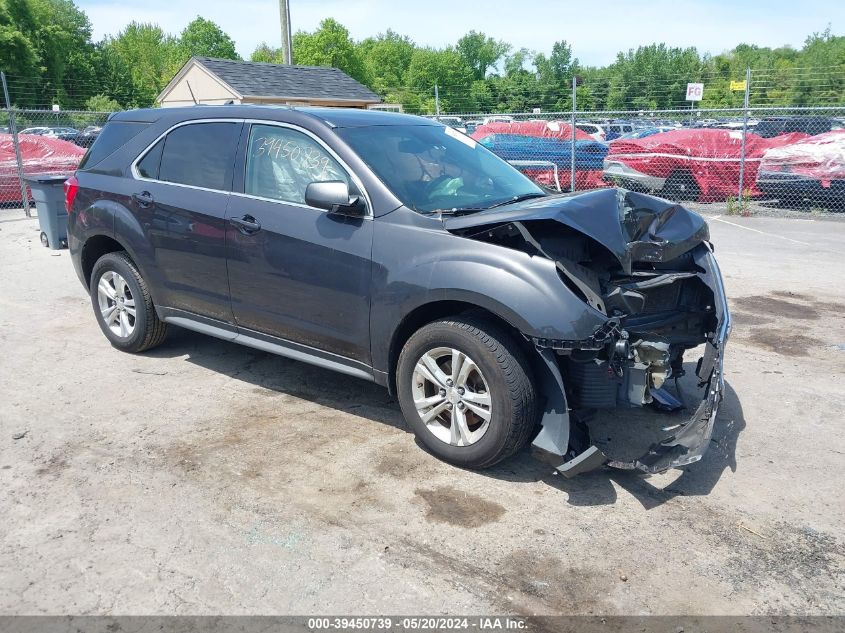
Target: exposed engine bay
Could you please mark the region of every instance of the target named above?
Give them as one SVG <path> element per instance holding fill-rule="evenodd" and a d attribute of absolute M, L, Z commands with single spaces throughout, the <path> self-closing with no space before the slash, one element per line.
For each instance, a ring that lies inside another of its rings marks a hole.
<path fill-rule="evenodd" d="M 549 400 L 534 447 L 543 455 L 556 461 L 556 468 L 568 477 L 604 464 L 652 473 L 698 461 L 707 448 L 723 386 L 722 355 L 731 324 L 719 271 L 712 254 L 707 227 L 700 216 L 663 200 L 619 189 L 596 198 L 601 204 L 592 208 L 585 205 L 542 217 L 520 217 L 496 224 L 462 230 L 462 235 L 552 260 L 563 283 L 582 301 L 604 316 L 604 323 L 587 338 L 570 340 L 529 337 L 552 376 L 544 390 Z M 641 457 L 623 461 L 609 457 L 591 440 L 589 420 L 594 413 L 613 409 L 622 417 L 633 408 L 652 408 L 656 415 L 686 409 L 678 380 L 685 374 L 684 353 L 704 345 L 695 370 L 698 386 L 704 389 L 701 403 L 687 422 L 667 425 L 667 436 L 649 447 Z M 555 402 L 555 383 L 562 396 Z"/>

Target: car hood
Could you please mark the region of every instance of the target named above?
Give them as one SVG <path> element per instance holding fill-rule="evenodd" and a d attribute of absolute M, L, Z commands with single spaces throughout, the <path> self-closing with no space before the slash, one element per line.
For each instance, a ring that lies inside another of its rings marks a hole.
<path fill-rule="evenodd" d="M 703 242 L 709 240 L 708 226 L 700 215 L 677 204 L 653 196 L 616 188 L 572 194 L 555 195 L 476 213 L 471 215 L 445 218 L 444 225 L 449 232 L 465 235 L 477 228 L 514 222 L 555 221 L 567 226 L 591 238 L 605 247 L 617 258 L 625 271 L 630 274 L 634 262 L 660 262 L 673 260 Z"/>

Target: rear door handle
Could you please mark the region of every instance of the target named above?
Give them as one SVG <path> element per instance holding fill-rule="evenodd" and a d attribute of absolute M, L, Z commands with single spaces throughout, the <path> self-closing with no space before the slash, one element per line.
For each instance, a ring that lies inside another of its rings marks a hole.
<path fill-rule="evenodd" d="M 154 203 L 154 199 L 151 193 L 147 191 L 143 191 L 139 193 L 133 193 L 132 197 L 140 206 L 145 208 L 150 206 Z"/>
<path fill-rule="evenodd" d="M 237 227 L 240 232 L 245 235 L 250 235 L 257 232 L 261 229 L 261 225 L 252 215 L 245 215 L 240 218 L 229 218 L 229 222 L 234 226 Z"/>

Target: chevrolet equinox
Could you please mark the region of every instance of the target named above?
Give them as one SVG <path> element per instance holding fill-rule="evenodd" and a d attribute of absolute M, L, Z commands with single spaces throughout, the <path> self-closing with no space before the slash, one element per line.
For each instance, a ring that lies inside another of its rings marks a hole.
<path fill-rule="evenodd" d="M 78 276 L 89 292 L 97 323 L 114 348 L 137 354 L 163 343 L 169 326 L 178 326 L 376 382 L 395 394 L 410 428 L 431 452 L 450 463 L 469 468 L 487 468 L 529 444 L 567 477 L 602 465 L 656 472 L 698 461 L 708 445 L 723 389 L 722 365 L 731 320 L 706 224 L 699 215 L 660 198 L 614 188 L 565 195 L 549 193 L 467 136 L 434 120 L 400 114 L 357 110 L 228 105 L 127 111 L 113 115 L 65 187 L 71 257 Z M 635 456 L 610 455 L 591 434 L 591 415 L 610 410 L 616 417 L 643 410 L 690 411 Z M 691 404 L 677 385 L 687 350 L 700 357 L 694 370 L 699 393 Z"/>

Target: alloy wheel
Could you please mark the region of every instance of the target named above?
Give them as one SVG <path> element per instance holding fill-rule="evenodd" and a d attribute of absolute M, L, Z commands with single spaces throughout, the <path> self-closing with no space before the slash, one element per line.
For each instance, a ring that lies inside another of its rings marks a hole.
<path fill-rule="evenodd" d="M 119 273 L 112 271 L 106 271 L 100 278 L 97 289 L 99 309 L 104 322 L 111 332 L 122 338 L 128 338 L 134 332 L 136 321 L 136 309 L 135 300 L 126 281 Z"/>
<path fill-rule="evenodd" d="M 421 419 L 431 433 L 441 441 L 454 446 L 468 446 L 480 440 L 489 428 L 492 411 L 492 401 L 487 381 L 476 363 L 467 355 L 459 350 L 448 347 L 437 347 L 423 354 L 416 363 L 412 377 L 412 395 L 414 404 Z"/>

